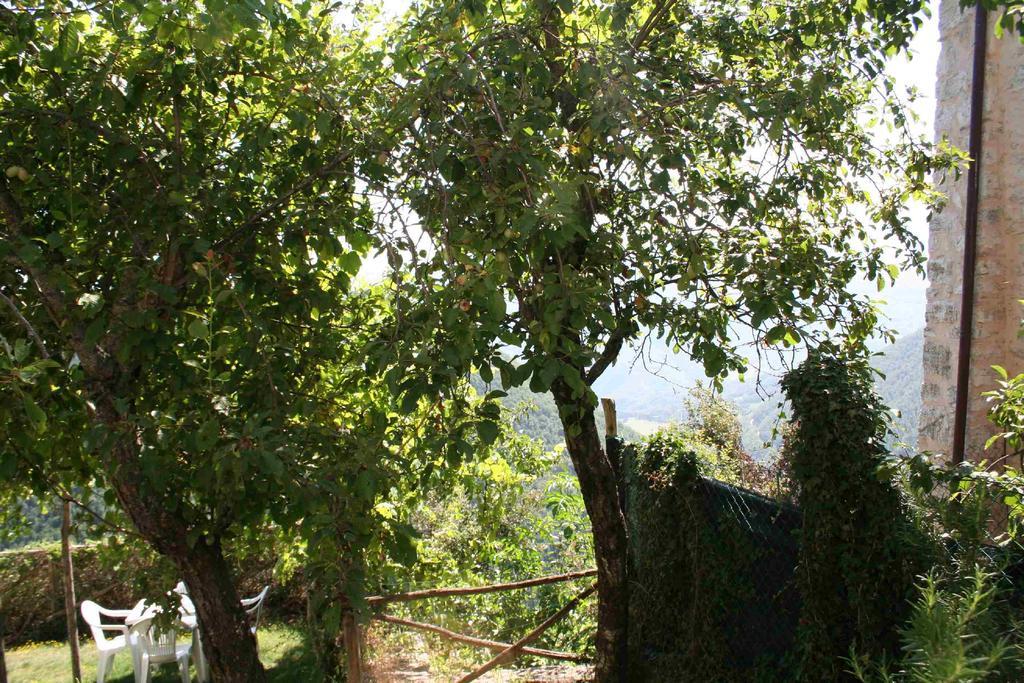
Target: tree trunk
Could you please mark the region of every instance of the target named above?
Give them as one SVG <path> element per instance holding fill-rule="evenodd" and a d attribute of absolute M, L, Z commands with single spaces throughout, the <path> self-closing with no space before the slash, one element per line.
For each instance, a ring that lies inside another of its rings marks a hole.
<path fill-rule="evenodd" d="M 64 501 L 62 508 L 61 545 L 62 573 L 68 642 L 70 650 L 72 679 L 75 683 L 81 683 L 81 674 L 78 629 L 73 564 L 70 539 L 71 525 L 71 511 L 69 502 Z"/>
<path fill-rule="evenodd" d="M 109 480 L 122 507 L 142 537 L 160 553 L 172 561 L 181 573 L 195 607 L 202 635 L 203 651 L 215 683 L 261 683 L 266 680 L 265 671 L 259 659 L 256 640 L 251 631 L 218 538 L 201 536 L 191 548 L 187 541 L 189 528 L 182 519 L 148 497 L 138 486 L 144 477 L 139 465 L 137 444 L 130 438 L 131 430 L 125 427 L 108 396 L 100 392 L 96 405 L 96 416 L 114 432 L 123 435 L 110 451 L 107 468 L 110 473 Z"/>
<path fill-rule="evenodd" d="M 172 561 L 181 573 L 195 607 L 202 636 L 203 651 L 215 683 L 260 683 L 266 680 L 265 671 L 259 659 L 256 640 L 251 631 L 218 538 L 200 537 L 190 549 L 187 543 L 187 527 L 180 519 L 145 501 L 132 481 L 122 470 L 112 480 L 120 502 L 141 535 L 159 552 Z"/>
<path fill-rule="evenodd" d="M 171 557 L 182 574 L 191 599 L 195 606 L 202 638 L 203 650 L 209 665 L 213 680 L 218 683 L 239 683 L 266 680 L 265 672 L 258 656 L 256 640 L 242 608 L 229 568 L 218 542 L 211 543 L 201 540 L 182 557 Z"/>
<path fill-rule="evenodd" d="M 627 670 L 626 654 L 628 609 L 627 536 L 624 514 L 620 506 L 616 472 L 600 440 L 595 418 L 595 407 L 584 397 L 574 398 L 571 389 L 560 380 L 551 387 L 565 432 L 566 446 L 576 471 L 585 505 L 591 521 L 598 575 L 598 617 L 596 647 L 595 676 L 598 683 L 618 683 L 626 680 Z"/>

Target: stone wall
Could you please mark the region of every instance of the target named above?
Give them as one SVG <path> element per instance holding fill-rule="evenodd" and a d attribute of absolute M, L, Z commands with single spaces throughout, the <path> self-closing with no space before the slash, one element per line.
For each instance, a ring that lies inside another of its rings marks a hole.
<path fill-rule="evenodd" d="M 975 303 L 967 428 L 967 455 L 972 460 L 997 457 L 999 453 L 982 454 L 984 442 L 993 431 L 986 419 L 987 405 L 982 393 L 994 387 L 995 378 L 991 365 L 1002 365 L 1012 373 L 1024 372 L 1024 340 L 1017 335 L 1024 312 L 1019 300 L 1024 299 L 1024 47 L 1013 34 L 997 39 L 992 35 L 995 13 L 989 19 L 981 175 Z M 924 345 L 924 374 L 918 447 L 948 455 L 951 448 L 956 385 L 966 188 L 966 172 L 958 179 L 946 177 L 940 186 L 950 199 L 944 211 L 931 219 L 929 235 L 929 282 Z M 960 11 L 959 0 L 941 0 L 939 15 L 941 49 L 938 67 L 935 126 L 937 139 L 945 137 L 962 150 L 968 147 L 974 20 L 974 9 Z"/>

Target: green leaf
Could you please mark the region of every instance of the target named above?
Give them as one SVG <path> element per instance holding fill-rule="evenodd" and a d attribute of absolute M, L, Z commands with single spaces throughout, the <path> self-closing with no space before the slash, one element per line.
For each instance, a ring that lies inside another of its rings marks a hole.
<path fill-rule="evenodd" d="M 341 605 L 335 602 L 330 605 L 324 612 L 323 617 L 323 627 L 327 634 L 336 634 L 340 631 L 341 623 Z"/>
<path fill-rule="evenodd" d="M 209 329 L 205 321 L 197 318 L 190 322 L 187 329 L 190 336 L 195 339 L 205 340 L 209 338 L 210 334 Z"/>
<path fill-rule="evenodd" d="M 370 471 L 366 470 L 362 470 L 356 477 L 353 485 L 353 489 L 357 497 L 367 501 L 371 501 L 375 498 L 376 492 L 376 479 Z"/>
<path fill-rule="evenodd" d="M 27 416 L 30 422 L 37 432 L 41 432 L 45 431 L 47 423 L 47 418 L 45 413 L 38 405 L 30 395 L 26 394 L 22 394 L 23 404 Z"/>
<path fill-rule="evenodd" d="M 487 445 L 493 444 L 496 440 L 500 432 L 500 428 L 498 424 L 492 421 L 488 420 L 486 421 L 476 422 L 476 429 L 482 442 Z"/>

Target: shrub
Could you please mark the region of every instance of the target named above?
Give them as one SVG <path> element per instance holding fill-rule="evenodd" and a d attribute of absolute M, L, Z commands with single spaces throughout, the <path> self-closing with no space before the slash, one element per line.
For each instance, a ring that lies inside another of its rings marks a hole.
<path fill-rule="evenodd" d="M 931 683 L 1020 680 L 1024 672 L 1024 660 L 1020 624 L 1006 600 L 1006 591 L 999 588 L 997 576 L 976 567 L 972 574 L 955 581 L 945 581 L 934 572 L 925 577 L 919 587 L 919 595 L 913 604 L 908 622 L 901 631 L 903 655 L 897 661 L 873 664 L 865 657 L 851 658 L 851 668 L 857 679 L 866 683 L 878 681 Z"/>
<path fill-rule="evenodd" d="M 67 635 L 64 613 L 62 578 L 59 543 L 30 549 L 0 552 L 0 597 L 5 615 L 5 643 L 11 645 L 34 641 L 65 640 Z M 133 544 L 126 546 L 91 543 L 73 548 L 76 594 L 79 601 L 90 599 L 112 608 L 129 608 L 141 599 L 156 596 L 170 589 L 180 578 L 169 563 L 152 552 Z M 273 584 L 267 607 L 269 613 L 277 617 L 291 617 L 301 613 L 304 597 L 301 581 L 297 576 L 282 584 L 274 581 L 275 555 L 271 547 L 264 546 L 262 552 L 235 558 L 234 563 L 240 594 L 253 595 L 265 585 Z M 84 623 L 79 621 L 79 633 L 88 633 Z"/>
<path fill-rule="evenodd" d="M 889 460 L 891 471 L 900 477 L 919 528 L 931 536 L 935 547 L 940 549 L 928 574 L 919 581 L 909 618 L 900 632 L 902 651 L 898 658 L 881 659 L 854 652 L 849 666 L 859 680 L 930 683 L 1021 680 L 1024 675 L 1024 635 L 1018 614 L 1024 598 L 1024 556 L 1019 539 L 1020 502 L 1024 480 L 1014 468 L 992 472 L 984 462 L 946 465 L 923 453 Z"/>
<path fill-rule="evenodd" d="M 917 575 L 928 565 L 929 551 L 924 537 L 917 531 L 896 485 L 886 476 L 888 411 L 874 392 L 870 367 L 863 358 L 846 358 L 827 348 L 814 352 L 782 381 L 790 405 L 795 425 L 789 450 L 790 465 L 798 490 L 803 519 L 798 576 L 803 599 L 800 678 L 805 681 L 835 681 L 845 676 L 843 663 L 852 648 L 871 657 L 894 656 L 899 652 L 899 626 L 904 622 Z"/>
<path fill-rule="evenodd" d="M 575 476 L 556 471 L 563 467 L 564 453 L 559 449 L 544 452 L 538 442 L 505 428 L 495 450 L 485 458 L 461 465 L 447 490 L 427 497 L 412 509 L 409 521 L 419 534 L 417 563 L 404 567 L 371 561 L 372 577 L 383 592 L 460 585 L 483 585 L 589 568 L 594 564 L 592 537 Z M 585 584 L 579 581 L 519 590 L 387 605 L 387 613 L 436 624 L 454 631 L 512 643 L 578 593 Z M 573 611 L 567 618 L 548 629 L 536 643 L 536 647 L 593 654 L 594 605 L 591 601 Z M 448 640 L 427 636 L 436 669 L 442 669 L 493 656 L 493 652 L 456 645 Z"/>

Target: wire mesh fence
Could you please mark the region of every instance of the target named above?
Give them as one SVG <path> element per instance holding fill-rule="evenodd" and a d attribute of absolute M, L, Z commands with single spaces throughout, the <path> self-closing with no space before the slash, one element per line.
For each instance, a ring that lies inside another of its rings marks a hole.
<path fill-rule="evenodd" d="M 763 680 L 787 680 L 795 647 L 801 601 L 796 582 L 800 511 L 795 507 L 725 483 L 704 477 L 682 464 L 645 471 L 633 462 L 633 449 L 623 449 L 625 499 L 631 548 L 629 657 L 632 679 L 652 681 Z"/>

